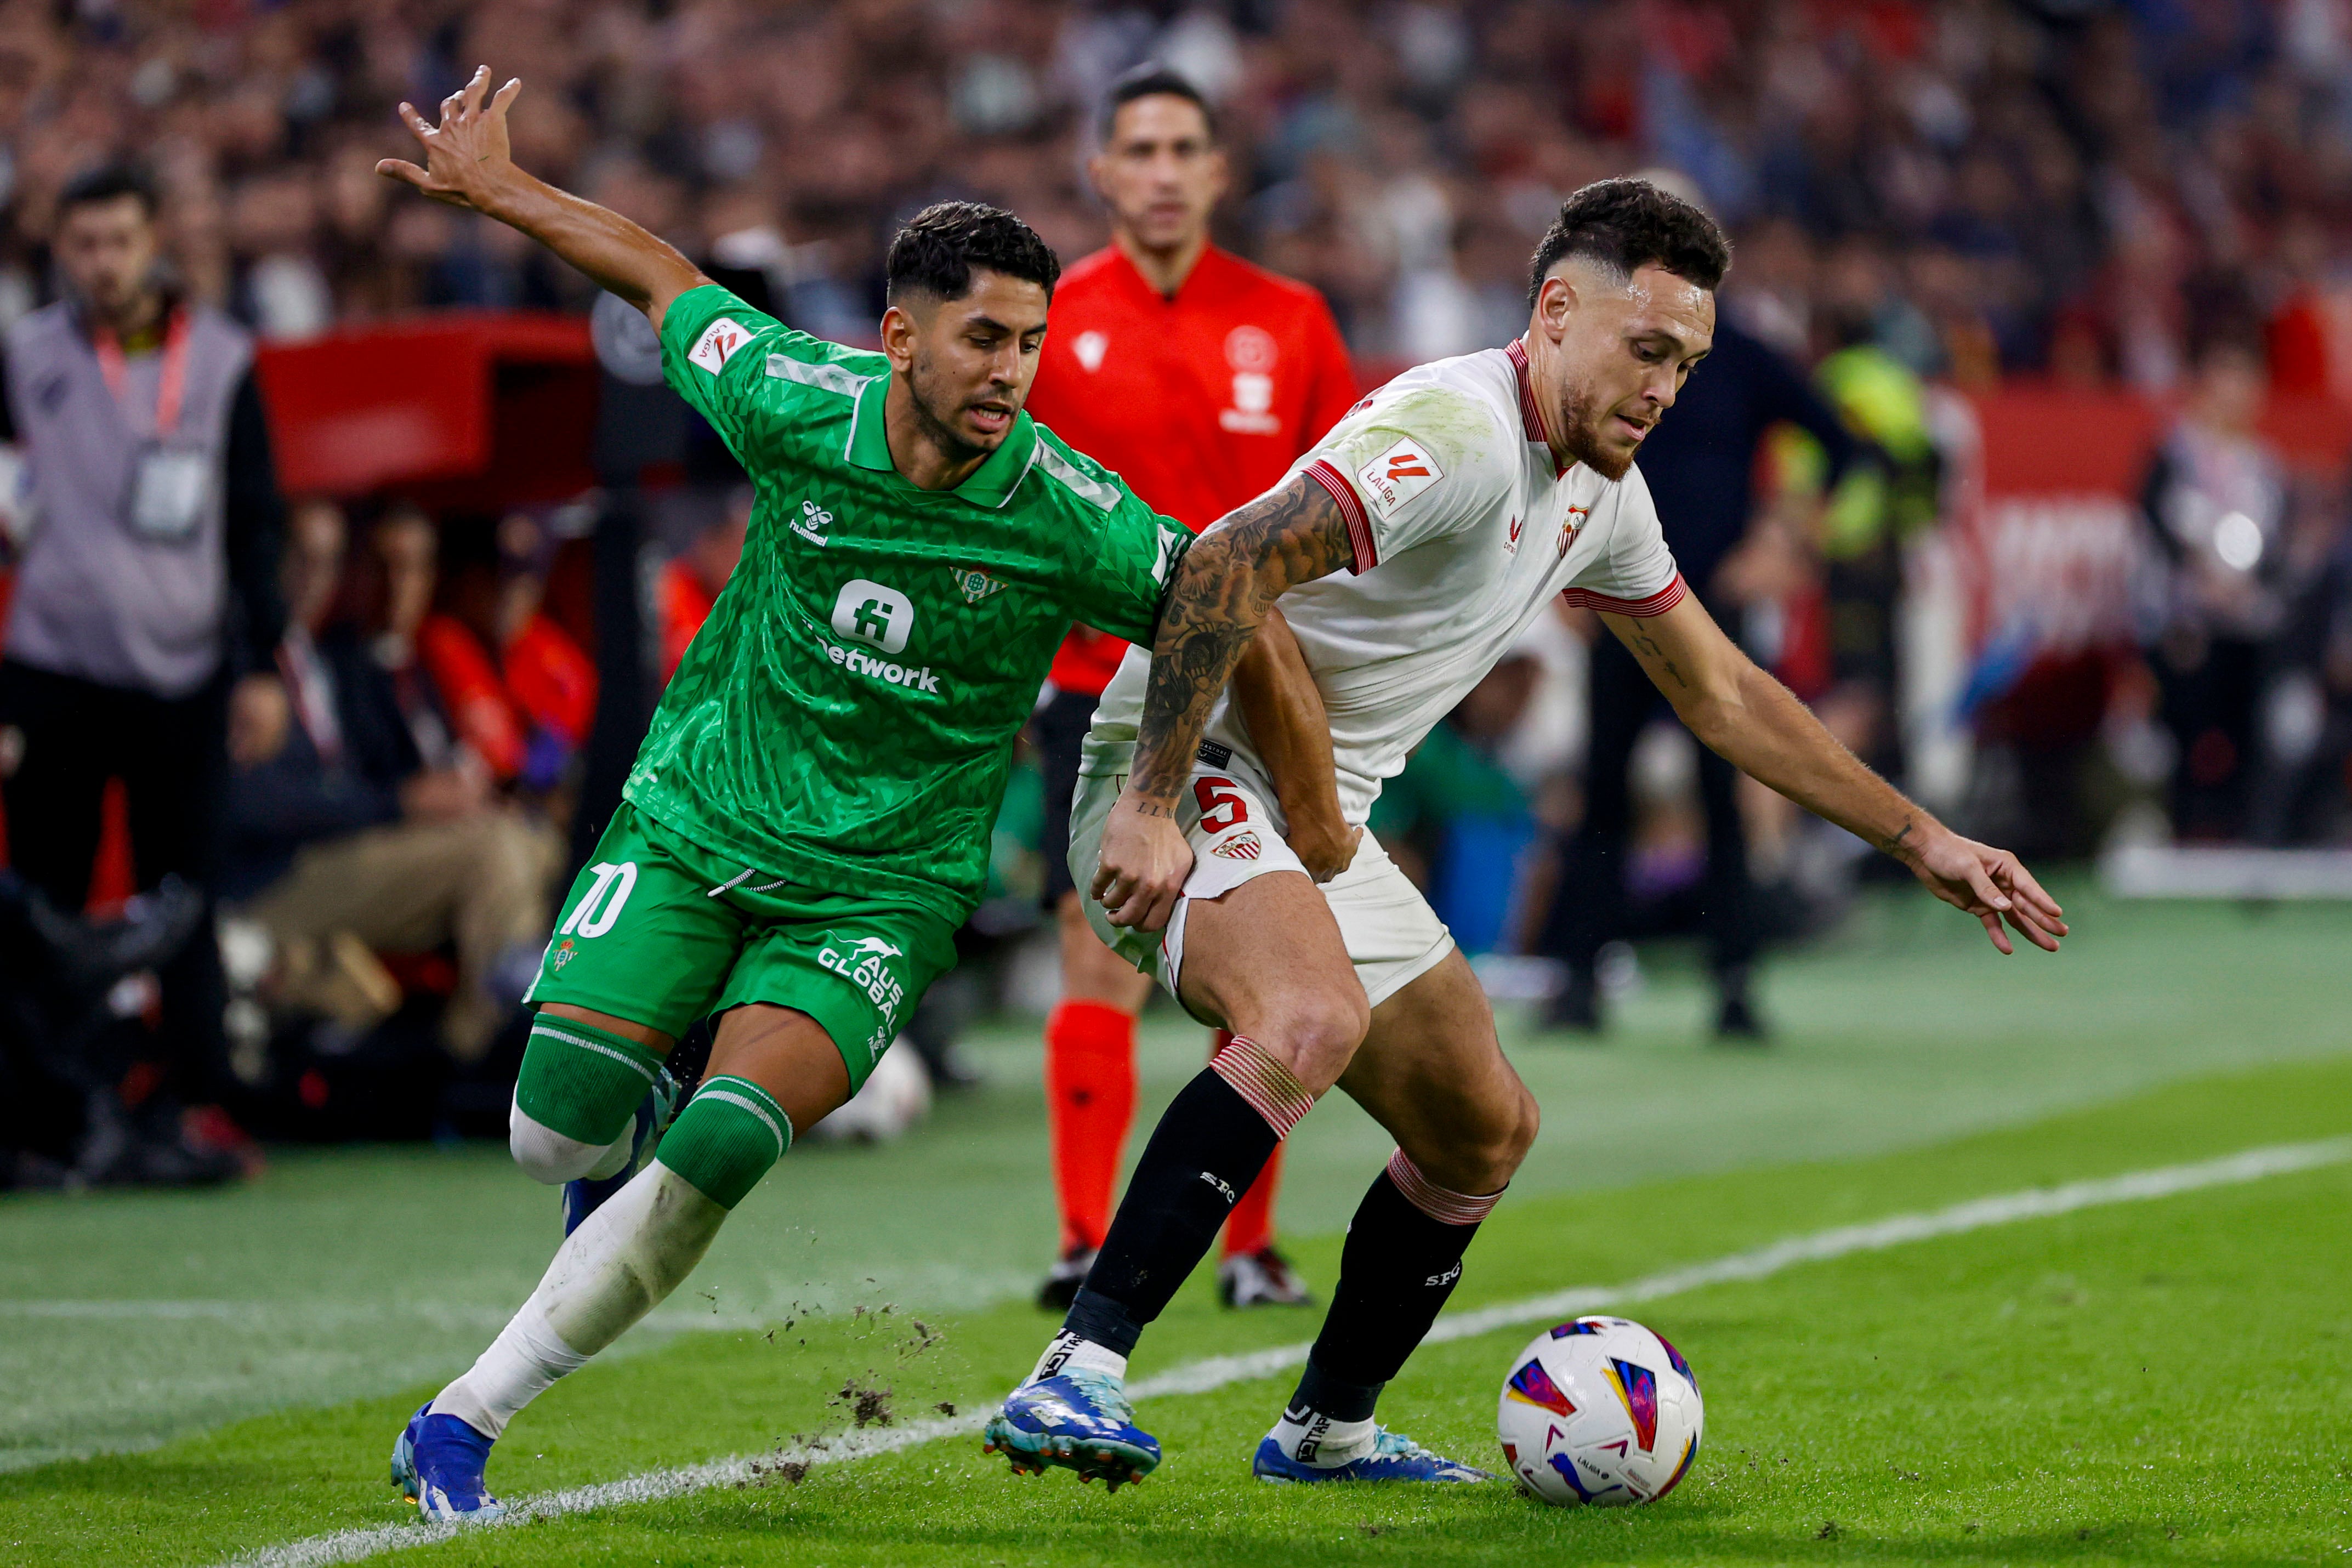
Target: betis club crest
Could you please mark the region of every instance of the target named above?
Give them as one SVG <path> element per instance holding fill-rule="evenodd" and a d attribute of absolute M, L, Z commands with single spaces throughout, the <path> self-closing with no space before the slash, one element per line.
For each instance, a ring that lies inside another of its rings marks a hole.
<path fill-rule="evenodd" d="M 975 605 L 1004 589 L 1008 584 L 980 570 L 950 566 L 950 572 L 969 605 Z"/>

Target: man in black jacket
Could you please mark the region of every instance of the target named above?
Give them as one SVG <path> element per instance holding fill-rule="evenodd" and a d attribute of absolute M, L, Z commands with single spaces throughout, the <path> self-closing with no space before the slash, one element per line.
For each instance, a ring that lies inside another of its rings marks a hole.
<path fill-rule="evenodd" d="M 283 1005 L 365 1025 L 397 1005 L 398 993 L 374 955 L 455 946 L 458 977 L 443 1018 L 442 1043 L 460 1063 L 479 1059 L 535 971 L 549 919 L 547 901 L 556 847 L 553 833 L 496 803 L 485 767 L 467 755 L 442 768 L 424 767 L 391 677 L 352 627 L 331 625 L 345 551 L 345 520 L 331 503 L 299 506 L 292 519 L 285 576 L 290 624 L 276 657 L 288 706 L 275 745 L 234 771 L 229 790 L 229 857 L 223 889 L 240 915 L 266 930 L 276 952 L 274 997 Z"/>

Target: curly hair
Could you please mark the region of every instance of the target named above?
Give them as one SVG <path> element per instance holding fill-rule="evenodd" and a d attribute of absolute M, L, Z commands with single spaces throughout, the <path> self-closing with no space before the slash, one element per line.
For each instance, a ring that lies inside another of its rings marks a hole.
<path fill-rule="evenodd" d="M 1614 178 L 1589 184 L 1570 195 L 1537 247 L 1531 262 L 1527 302 L 1533 309 L 1548 272 L 1565 256 L 1590 259 L 1625 279 L 1643 266 L 1655 265 L 1706 289 L 1716 289 L 1730 265 L 1730 245 L 1717 224 L 1697 206 L 1648 182 L 1633 178 Z"/>
<path fill-rule="evenodd" d="M 943 300 L 961 299 L 971 290 L 974 268 L 996 271 L 1040 285 L 1050 298 L 1061 271 L 1057 257 L 1034 229 L 1012 213 L 983 204 L 956 201 L 935 204 L 916 215 L 894 238 L 887 257 L 887 300 L 895 303 L 911 292 Z"/>

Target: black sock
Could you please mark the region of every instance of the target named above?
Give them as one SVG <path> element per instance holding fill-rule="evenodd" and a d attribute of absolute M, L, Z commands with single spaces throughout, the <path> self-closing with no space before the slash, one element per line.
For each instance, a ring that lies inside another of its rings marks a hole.
<path fill-rule="evenodd" d="M 1479 1226 L 1440 1222 L 1409 1201 L 1385 1169 L 1369 1189 L 1350 1224 L 1344 1247 L 1339 1281 L 1291 1406 L 1306 1406 L 1340 1420 L 1365 1419 L 1381 1386 L 1394 1376 L 1430 1329 L 1461 1276 L 1461 1258 Z"/>
<path fill-rule="evenodd" d="M 1155 1320 L 1207 1251 L 1234 1205 L 1256 1178 L 1280 1141 L 1265 1117 L 1214 1070 L 1203 1069 L 1172 1101 L 1147 1144 L 1086 1282 L 1065 1321 L 1065 1328 L 1125 1354 L 1142 1327 Z"/>

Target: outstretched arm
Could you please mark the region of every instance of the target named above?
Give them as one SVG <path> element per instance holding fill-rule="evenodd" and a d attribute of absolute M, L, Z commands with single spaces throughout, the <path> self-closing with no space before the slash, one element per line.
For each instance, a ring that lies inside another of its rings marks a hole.
<path fill-rule="evenodd" d="M 1640 618 L 1602 612 L 1601 618 L 1634 656 L 1695 736 L 1742 771 L 1904 863 L 1937 897 L 1979 918 L 1995 947 L 2005 954 L 2013 951 L 2001 921 L 2041 948 L 2055 952 L 2067 930 L 2059 907 L 2012 854 L 1960 837 L 1904 795 L 1842 745 L 1784 685 L 1759 668 L 1727 637 L 1694 595 L 1660 616 Z"/>
<path fill-rule="evenodd" d="M 1363 829 L 1346 824 L 1338 800 L 1332 740 L 1321 693 L 1279 608 L 1268 608 L 1256 635 L 1234 670 L 1232 691 L 1259 757 L 1265 763 L 1288 826 L 1286 841 L 1318 883 L 1328 881 L 1349 867 Z"/>
<path fill-rule="evenodd" d="M 462 89 L 442 101 L 440 125 L 432 124 L 405 101 L 398 112 L 426 151 L 424 167 L 392 158 L 378 163 L 377 173 L 410 185 L 433 199 L 492 216 L 539 241 L 608 291 L 646 311 L 657 331 L 669 304 L 686 291 L 711 281 L 672 246 L 625 217 L 546 184 L 517 167 L 511 160 L 507 115 L 522 85 L 515 78 L 489 96 L 489 68 L 483 65 Z"/>
<path fill-rule="evenodd" d="M 1114 924 L 1156 931 L 1165 925 L 1191 867 L 1192 853 L 1176 824 L 1175 808 L 1212 708 L 1276 599 L 1290 587 L 1323 577 L 1352 559 L 1345 521 L 1328 492 L 1305 475 L 1295 475 L 1277 489 L 1222 519 L 1193 543 L 1177 571 L 1162 605 L 1130 777 L 1107 825 L 1092 892 Z"/>

